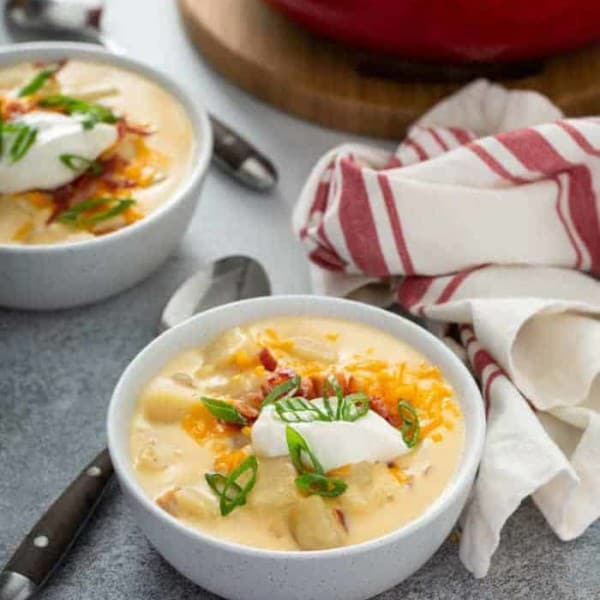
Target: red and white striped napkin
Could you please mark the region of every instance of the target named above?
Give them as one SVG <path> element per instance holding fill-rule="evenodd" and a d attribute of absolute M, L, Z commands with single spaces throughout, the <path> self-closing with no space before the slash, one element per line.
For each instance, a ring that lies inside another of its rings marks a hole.
<path fill-rule="evenodd" d="M 477 578 L 486 575 L 504 524 L 525 497 L 531 495 L 554 531 L 563 541 L 578 537 L 600 514 L 600 283 L 586 272 L 600 276 L 600 118 L 566 119 L 548 99 L 534 92 L 510 90 L 479 80 L 438 104 L 413 126 L 395 154 L 359 145 L 345 145 L 332 150 L 317 163 L 303 190 L 294 214 L 294 228 L 311 258 L 315 292 L 344 296 L 374 281 L 391 278 L 396 299 L 408 310 L 427 319 L 438 334 L 444 337 L 450 324 L 459 324 L 460 340 L 447 342 L 466 359 L 481 382 L 488 415 L 488 430 L 483 458 L 471 498 L 462 517 L 461 560 Z"/>

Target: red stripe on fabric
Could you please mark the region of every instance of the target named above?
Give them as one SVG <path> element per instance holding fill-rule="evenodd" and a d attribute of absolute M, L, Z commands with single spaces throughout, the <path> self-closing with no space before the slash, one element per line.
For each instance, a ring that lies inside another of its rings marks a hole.
<path fill-rule="evenodd" d="M 482 377 L 483 371 L 485 368 L 491 365 L 497 366 L 494 360 L 491 356 L 487 351 L 483 349 L 478 349 L 475 353 L 472 360 L 473 367 L 476 373 L 480 377 Z"/>
<path fill-rule="evenodd" d="M 414 277 L 407 277 L 403 279 L 397 291 L 397 299 L 399 303 L 407 309 L 410 309 L 420 301 L 424 296 L 434 279 L 433 277 L 428 277 L 416 276 Z"/>
<path fill-rule="evenodd" d="M 503 144 L 530 170 L 537 170 L 548 176 L 555 175 L 566 171 L 569 178 L 569 208 L 573 224 L 580 238 L 588 251 L 591 261 L 591 271 L 600 273 L 600 226 L 596 209 L 596 198 L 593 187 L 590 170 L 586 165 L 572 163 L 559 154 L 551 144 L 537 131 L 530 128 L 515 132 L 509 132 L 498 136 L 498 140 Z M 576 267 L 582 267 L 581 253 L 577 246 L 575 238 L 569 235 L 578 257 Z"/>
<path fill-rule="evenodd" d="M 424 161 L 428 159 L 428 156 L 424 149 L 420 144 L 409 137 L 405 141 L 404 139 L 404 144 L 411 146 L 415 151 L 420 161 Z"/>
<path fill-rule="evenodd" d="M 390 158 L 388 162 L 385 166 L 384 169 L 389 169 L 401 167 L 403 163 L 402 162 L 399 157 L 395 155 Z"/>
<path fill-rule="evenodd" d="M 379 186 L 381 190 L 388 214 L 396 246 L 397 251 L 401 259 L 405 274 L 409 276 L 414 275 L 414 267 L 404 235 L 400 219 L 394 199 L 392 190 L 388 179 L 384 174 L 380 173 L 377 177 Z"/>
<path fill-rule="evenodd" d="M 437 304 L 445 302 L 449 300 L 458 288 L 469 275 L 485 266 L 486 265 L 480 265 L 461 271 L 452 277 L 438 298 L 435 303 Z"/>
<path fill-rule="evenodd" d="M 575 142 L 579 147 L 587 153 L 593 156 L 600 156 L 600 148 L 594 148 L 585 137 L 582 133 L 569 123 L 564 121 L 557 121 L 556 125 L 562 128 Z"/>
<path fill-rule="evenodd" d="M 463 145 L 467 144 L 472 141 L 473 137 L 469 131 L 464 129 L 453 127 L 449 127 L 448 130 L 455 138 L 459 144 Z"/>
<path fill-rule="evenodd" d="M 527 183 L 526 179 L 514 176 L 506 170 L 504 166 L 487 151 L 483 147 L 476 143 L 468 145 L 468 148 L 486 164 L 490 169 L 493 172 L 497 175 L 513 183 Z"/>
<path fill-rule="evenodd" d="M 499 369 L 490 374 L 485 384 L 483 392 L 483 396 L 485 403 L 485 409 L 486 417 L 490 416 L 489 415 L 490 403 L 491 403 L 490 396 L 490 392 L 491 384 L 501 375 L 504 373 Z"/>
<path fill-rule="evenodd" d="M 320 246 L 309 253 L 309 258 L 312 262 L 325 269 L 338 272 L 344 270 L 345 264 L 337 255 L 332 255 L 325 249 Z"/>
<path fill-rule="evenodd" d="M 573 235 L 570 230 L 568 223 L 563 213 L 561 203 L 561 199 L 563 191 L 563 187 L 559 177 L 553 177 L 558 189 L 557 198 L 555 208 L 561 223 L 576 254 L 575 263 L 575 268 L 581 268 L 583 257 L 578 245 Z"/>
<path fill-rule="evenodd" d="M 425 128 L 430 134 L 432 137 L 437 143 L 445 152 L 449 150 L 449 146 L 447 144 L 439 134 L 434 128 L 428 127 L 430 128 Z"/>
<path fill-rule="evenodd" d="M 349 160 L 341 160 L 340 165 L 342 177 L 339 212 L 340 223 L 346 244 L 354 262 L 364 273 L 379 277 L 389 276 L 389 272 L 383 256 L 372 212 L 361 169 Z"/>

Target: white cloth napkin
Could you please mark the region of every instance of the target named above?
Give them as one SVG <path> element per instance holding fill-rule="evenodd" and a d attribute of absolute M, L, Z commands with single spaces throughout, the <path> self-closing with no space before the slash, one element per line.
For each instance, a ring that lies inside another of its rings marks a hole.
<path fill-rule="evenodd" d="M 461 560 L 477 578 L 486 575 L 504 524 L 525 497 L 531 495 L 553 530 L 563 541 L 578 537 L 600 514 L 600 283 L 583 272 L 600 273 L 600 118 L 565 119 L 547 98 L 530 91 L 509 91 L 485 81 L 476 81 L 431 109 L 410 131 L 394 155 L 365 146 L 346 145 L 333 149 L 316 164 L 302 192 L 294 214 L 294 228 L 312 261 L 315 292 L 344 296 L 370 282 L 389 278 L 398 301 L 406 308 L 432 322 L 432 328 L 469 362 L 481 384 L 488 415 L 487 437 L 483 457 L 471 498 L 462 517 Z M 450 324 L 459 324 L 459 341 L 445 337 Z"/>

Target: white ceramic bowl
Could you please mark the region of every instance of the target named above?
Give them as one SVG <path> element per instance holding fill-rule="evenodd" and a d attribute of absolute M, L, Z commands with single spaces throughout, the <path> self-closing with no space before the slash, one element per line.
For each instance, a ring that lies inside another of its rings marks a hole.
<path fill-rule="evenodd" d="M 49 309 L 64 308 L 93 302 L 115 294 L 142 280 L 160 265 L 174 250 L 182 237 L 192 217 L 212 152 L 212 133 L 207 113 L 198 99 L 193 98 L 168 77 L 152 67 L 125 56 L 112 54 L 95 45 L 56 42 L 18 44 L 0 49 L 0 67 L 20 62 L 56 60 L 62 58 L 80 59 L 104 63 L 135 72 L 154 82 L 174 96 L 183 106 L 191 123 L 196 144 L 191 173 L 169 200 L 148 216 L 132 225 L 113 233 L 90 240 L 71 243 L 32 246 L 0 244 L 0 305 L 16 308 L 35 309 Z"/>
<path fill-rule="evenodd" d="M 316 296 L 279 296 L 238 302 L 205 312 L 164 333 L 139 354 L 128 367 L 118 382 L 110 404 L 107 423 L 109 448 L 118 479 L 139 524 L 156 549 L 180 572 L 196 583 L 216 594 L 232 600 L 265 600 L 270 599 L 303 600 L 363 600 L 392 587 L 410 575 L 432 556 L 452 529 L 467 499 L 482 452 L 485 429 L 483 403 L 478 388 L 466 368 L 444 344 L 422 328 L 394 314 L 356 302 Z M 413 346 L 440 368 L 455 390 L 465 418 L 466 428 L 465 449 L 455 475 L 443 493 L 420 517 L 390 534 L 358 545 L 322 551 L 288 552 L 257 549 L 217 539 L 185 526 L 152 502 L 136 481 L 129 451 L 130 424 L 140 391 L 166 362 L 184 349 L 201 345 L 228 328 L 251 321 L 278 315 L 307 315 L 335 317 L 364 323 L 383 330 Z"/>

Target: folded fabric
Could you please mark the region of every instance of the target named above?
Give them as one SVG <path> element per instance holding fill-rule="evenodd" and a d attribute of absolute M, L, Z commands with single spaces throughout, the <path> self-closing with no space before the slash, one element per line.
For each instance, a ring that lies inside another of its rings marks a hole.
<path fill-rule="evenodd" d="M 553 530 L 565 541 L 580 535 L 600 514 L 600 283 L 584 272 L 600 275 L 600 118 L 566 119 L 548 99 L 534 92 L 508 90 L 479 80 L 438 104 L 413 126 L 395 154 L 359 145 L 345 145 L 332 150 L 317 163 L 303 190 L 294 214 L 294 228 L 311 259 L 315 292 L 344 296 L 373 281 L 391 280 L 396 301 L 429 322 L 431 328 L 468 361 L 480 382 L 489 417 L 484 454 L 471 498 L 462 516 L 461 559 L 477 578 L 486 575 L 503 525 L 525 497 L 531 495 Z M 459 339 L 446 337 L 450 324 L 459 324 Z"/>

